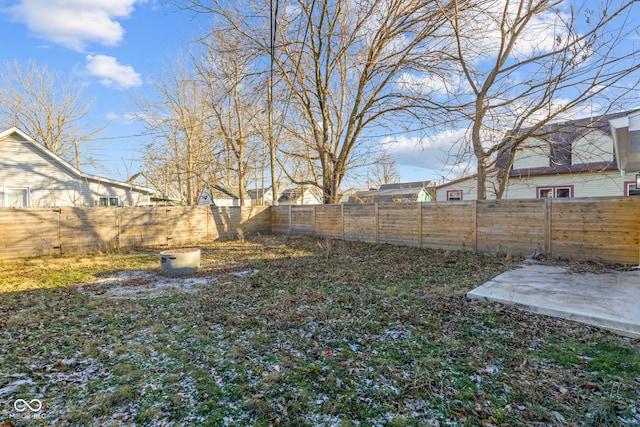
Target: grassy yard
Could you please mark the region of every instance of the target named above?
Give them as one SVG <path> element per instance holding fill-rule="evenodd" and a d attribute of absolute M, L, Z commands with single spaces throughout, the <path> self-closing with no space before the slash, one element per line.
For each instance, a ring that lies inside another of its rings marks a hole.
<path fill-rule="evenodd" d="M 228 425 L 393 426 L 574 426 L 640 425 L 640 342 L 571 322 L 525 313 L 511 307 L 465 300 L 465 292 L 520 262 L 509 255 L 484 255 L 315 239 L 266 236 L 243 242 L 219 243 L 203 249 L 203 265 L 195 278 L 174 281 L 152 292 L 163 280 L 156 251 L 0 261 L 0 426 L 38 425 L 107 426 L 113 425 L 194 426 Z M 24 403 L 43 406 L 38 412 L 25 407 Z"/>

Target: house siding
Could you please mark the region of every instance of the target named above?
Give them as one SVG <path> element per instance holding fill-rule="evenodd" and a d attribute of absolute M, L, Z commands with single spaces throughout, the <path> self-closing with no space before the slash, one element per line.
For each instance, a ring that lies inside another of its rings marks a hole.
<path fill-rule="evenodd" d="M 624 184 L 624 180 L 618 171 L 608 171 L 608 172 L 573 174 L 564 174 L 532 177 L 530 178 L 510 178 L 510 182 L 504 196 L 505 199 L 525 199 L 537 197 L 537 188 L 542 187 L 552 187 L 573 186 L 573 197 L 592 197 L 625 196 Z"/>
<path fill-rule="evenodd" d="M 613 142 L 611 137 L 600 131 L 593 131 L 578 139 L 572 146 L 572 164 L 586 164 L 600 162 L 611 162 L 614 160 L 613 153 Z"/>
<path fill-rule="evenodd" d="M 526 169 L 538 167 L 549 167 L 549 151 L 548 144 L 535 138 L 530 138 L 524 142 L 514 157 L 513 169 Z"/>
<path fill-rule="evenodd" d="M 99 197 L 118 197 L 121 204 L 132 206 L 150 203 L 149 194 L 133 191 L 124 184 L 120 186 L 97 181 L 91 178 L 78 176 L 62 165 L 54 162 L 48 158 L 30 142 L 17 139 L 11 134 L 0 140 L 3 154 L 0 160 L 0 193 L 10 188 L 29 188 L 30 207 L 89 206 L 98 205 Z"/>

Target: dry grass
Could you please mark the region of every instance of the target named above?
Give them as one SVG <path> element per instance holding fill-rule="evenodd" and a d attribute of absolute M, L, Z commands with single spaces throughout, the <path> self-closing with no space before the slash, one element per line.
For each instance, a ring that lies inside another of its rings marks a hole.
<path fill-rule="evenodd" d="M 0 263 L 0 419 L 12 424 L 47 425 L 412 425 L 640 425 L 640 369 L 639 342 L 575 323 L 524 313 L 511 307 L 468 301 L 464 293 L 520 261 L 505 254 L 485 255 L 325 240 L 268 236 L 203 248 L 203 266 L 196 277 L 207 279 L 192 293 L 171 292 L 151 299 L 116 299 L 90 297 L 76 286 L 128 269 L 159 271 L 156 253 L 111 254 L 92 257 L 30 259 Z M 45 407 L 36 416 L 14 410 L 15 399 L 40 399 Z"/>

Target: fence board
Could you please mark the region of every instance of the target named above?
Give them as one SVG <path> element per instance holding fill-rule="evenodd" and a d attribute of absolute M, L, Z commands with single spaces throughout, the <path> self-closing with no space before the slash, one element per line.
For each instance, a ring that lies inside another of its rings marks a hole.
<path fill-rule="evenodd" d="M 118 232 L 119 208 L 108 207 L 88 209 L 84 208 L 65 207 L 60 209 L 60 235 L 61 251 L 66 252 L 81 252 L 102 249 L 113 249 L 118 247 L 118 241 L 119 237 Z"/>
<path fill-rule="evenodd" d="M 291 215 L 291 234 L 306 235 L 312 236 L 314 233 L 314 205 L 300 205 L 298 206 L 292 206 Z"/>
<path fill-rule="evenodd" d="M 389 204 L 378 204 L 378 216 L 377 220 L 378 232 L 378 241 L 382 243 L 388 243 L 400 245 L 404 245 L 419 246 L 419 241 L 418 231 L 420 218 L 419 219 L 420 208 L 419 204 L 415 203 Z"/>
<path fill-rule="evenodd" d="M 341 239 L 343 234 L 342 211 L 341 205 L 317 205 L 315 208 L 315 234 L 320 237 Z"/>
<path fill-rule="evenodd" d="M 366 205 L 368 204 L 358 205 L 347 204 L 343 206 L 344 240 L 371 242 L 375 243 L 377 240 L 376 224 L 377 225 L 375 205 Z"/>
<path fill-rule="evenodd" d="M 128 247 L 161 246 L 168 244 L 168 231 L 167 214 L 169 207 L 160 208 L 150 207 L 132 207 L 120 209 L 120 231 L 119 238 L 121 247 Z"/>
<path fill-rule="evenodd" d="M 444 249 L 452 250 L 465 248 L 474 250 L 475 244 L 474 206 L 474 202 L 434 202 L 423 204 L 422 213 L 422 246 L 427 248 Z"/>
<path fill-rule="evenodd" d="M 534 199 L 532 200 L 493 201 L 477 201 L 477 228 L 478 242 L 477 247 L 479 251 L 506 251 L 520 255 L 531 254 L 535 252 L 545 252 L 545 199 Z"/>
<path fill-rule="evenodd" d="M 289 234 L 289 218 L 288 214 L 289 210 L 289 205 L 280 205 L 271 207 L 271 228 L 274 233 L 283 234 Z"/>
<path fill-rule="evenodd" d="M 552 238 L 552 255 L 561 257 L 579 260 L 598 260 L 607 262 L 638 263 L 639 259 L 639 230 L 637 214 L 640 210 L 640 197 L 625 197 L 623 198 L 606 198 L 576 199 L 571 201 L 559 200 L 554 202 L 552 210 L 551 230 Z"/>
<path fill-rule="evenodd" d="M 23 209 L 0 209 L 0 257 L 5 258 L 46 255 L 59 251 L 60 242 L 58 229 L 59 209 L 41 209 L 25 208 Z"/>

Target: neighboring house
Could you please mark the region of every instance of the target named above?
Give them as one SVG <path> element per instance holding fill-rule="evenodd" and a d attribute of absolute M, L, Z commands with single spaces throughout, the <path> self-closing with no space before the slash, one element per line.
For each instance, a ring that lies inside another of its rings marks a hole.
<path fill-rule="evenodd" d="M 503 199 L 558 198 L 615 196 L 628 195 L 635 191 L 635 181 L 625 180 L 617 168 L 614 152 L 614 146 L 608 120 L 626 113 L 619 113 L 604 116 L 582 119 L 547 125 L 539 131 L 545 138 L 530 138 L 523 143 L 520 150 L 516 152 L 507 187 L 503 195 Z M 452 181 L 438 186 L 436 192 L 437 200 L 475 200 L 477 195 L 477 177 L 473 175 Z M 496 167 L 488 172 L 487 187 L 487 199 L 495 199 L 494 185 L 496 178 L 506 166 L 506 159 L 502 158 L 496 163 Z"/>
<path fill-rule="evenodd" d="M 237 193 L 235 193 L 224 187 L 215 184 L 213 185 L 205 185 L 198 200 L 198 205 L 230 206 L 240 206 L 240 199 Z M 245 195 L 244 200 L 244 206 L 251 206 L 251 201 L 248 195 Z"/>
<path fill-rule="evenodd" d="M 177 196 L 178 192 L 172 189 L 168 185 L 163 188 L 152 179 L 143 171 L 134 174 L 127 180 L 127 184 L 131 184 L 144 187 L 153 188 L 156 192 L 156 194 L 151 196 L 151 201 L 157 205 L 179 205 L 181 202 L 181 198 Z"/>
<path fill-rule="evenodd" d="M 278 200 L 278 204 L 283 205 L 299 205 L 322 204 L 323 200 L 321 191 L 315 187 L 298 187 L 296 188 L 285 189 L 280 192 Z"/>
<path fill-rule="evenodd" d="M 349 203 L 395 203 L 418 202 L 427 202 L 432 200 L 432 195 L 430 191 L 436 184 L 432 181 L 414 182 L 390 184 L 385 184 L 376 190 L 360 191 L 350 196 Z"/>
<path fill-rule="evenodd" d="M 0 133 L 0 147 L 2 151 L 0 158 L 0 207 L 52 207 L 75 206 L 134 206 L 151 204 L 151 196 L 155 194 L 155 190 L 148 188 L 84 173 L 79 170 L 18 129 L 14 127 Z"/>
<path fill-rule="evenodd" d="M 248 197 L 250 198 L 252 205 L 261 206 L 261 205 L 268 206 L 273 204 L 273 192 L 271 187 L 266 188 L 262 188 L 252 189 L 247 190 Z"/>

